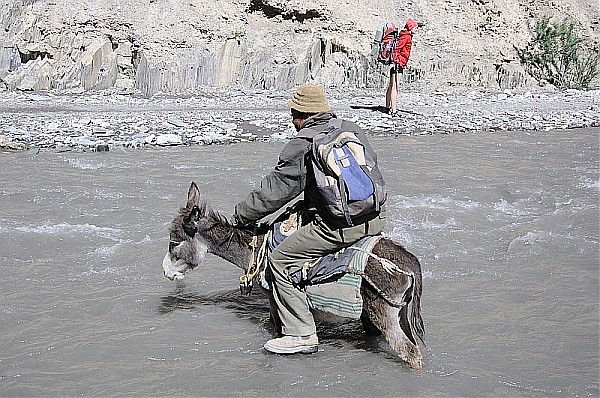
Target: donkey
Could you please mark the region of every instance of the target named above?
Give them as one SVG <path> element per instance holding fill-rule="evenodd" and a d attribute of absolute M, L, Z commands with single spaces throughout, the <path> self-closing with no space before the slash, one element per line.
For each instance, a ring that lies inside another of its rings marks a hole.
<path fill-rule="evenodd" d="M 360 318 L 365 332 L 372 334 L 382 334 L 393 351 L 412 368 L 422 370 L 422 357 L 420 345 L 424 343 L 424 327 L 421 315 L 420 300 L 422 289 L 422 277 L 420 264 L 417 258 L 400 245 L 387 237 L 382 237 L 372 249 L 364 269 L 360 291 L 363 301 L 363 306 Z M 165 276 L 171 280 L 178 280 L 183 278 L 186 271 L 196 268 L 204 261 L 206 253 L 211 253 L 241 268 L 252 278 L 258 273 L 247 273 L 252 266 L 256 240 L 266 240 L 264 232 L 257 232 L 232 226 L 226 217 L 213 210 L 201 197 L 197 186 L 193 181 L 189 188 L 186 206 L 180 208 L 178 213 L 171 222 L 169 230 L 170 236 L 169 247 L 162 264 Z M 277 328 L 276 310 L 271 302 L 271 319 Z"/>

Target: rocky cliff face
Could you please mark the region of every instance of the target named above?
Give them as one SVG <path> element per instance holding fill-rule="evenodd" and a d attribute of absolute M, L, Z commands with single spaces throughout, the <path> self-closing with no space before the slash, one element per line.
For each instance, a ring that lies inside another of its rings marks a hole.
<path fill-rule="evenodd" d="M 536 84 L 519 65 L 515 47 L 523 48 L 530 38 L 528 25 L 543 15 L 572 18 L 578 22 L 579 33 L 599 43 L 600 20 L 597 0 L 406 0 L 398 2 L 385 0 L 86 0 L 7 0 L 0 5 L 0 89 L 33 91 L 53 89 L 81 91 L 100 90 L 112 87 L 135 90 L 149 96 L 159 92 L 174 94 L 191 94 L 203 86 L 226 86 L 262 89 L 287 89 L 311 80 L 329 87 L 380 88 L 386 84 L 386 68 L 371 60 L 369 54 L 374 32 L 389 20 L 401 25 L 410 16 L 425 24 L 415 36 L 411 60 L 404 76 L 405 84 L 422 89 L 436 89 L 452 86 L 472 86 L 489 89 L 532 87 Z"/>

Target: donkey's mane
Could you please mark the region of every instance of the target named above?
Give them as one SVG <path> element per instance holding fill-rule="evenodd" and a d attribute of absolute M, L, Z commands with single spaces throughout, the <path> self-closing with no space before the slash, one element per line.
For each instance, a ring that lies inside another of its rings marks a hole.
<path fill-rule="evenodd" d="M 217 224 L 221 225 L 225 227 L 234 228 L 231 224 L 228 219 L 219 212 L 215 210 L 203 199 L 198 206 L 200 213 L 201 217 L 203 216 L 207 218 L 212 224 Z"/>

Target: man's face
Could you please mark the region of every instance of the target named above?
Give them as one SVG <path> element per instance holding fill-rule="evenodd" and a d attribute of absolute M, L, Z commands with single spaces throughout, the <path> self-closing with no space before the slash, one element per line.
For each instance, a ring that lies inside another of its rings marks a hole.
<path fill-rule="evenodd" d="M 303 125 L 304 120 L 301 113 L 292 108 L 291 111 L 292 118 L 292 122 L 294 126 L 297 131 L 300 131 L 301 127 L 302 123 Z"/>

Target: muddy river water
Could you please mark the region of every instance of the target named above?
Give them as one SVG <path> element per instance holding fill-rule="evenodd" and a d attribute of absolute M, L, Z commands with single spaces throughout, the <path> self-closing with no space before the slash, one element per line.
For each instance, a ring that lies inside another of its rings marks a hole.
<path fill-rule="evenodd" d="M 420 259 L 423 271 L 422 312 L 426 328 L 423 371 L 410 370 L 391 354 L 381 339 L 365 336 L 356 321 L 341 325 L 318 324 L 321 345 L 317 354 L 302 356 L 268 355 L 261 347 L 270 336 L 266 301 L 259 295 L 240 297 L 237 284 L 241 270 L 210 254 L 204 265 L 177 283 L 162 277 L 161 261 L 168 244 L 167 226 L 185 200 L 189 183 L 194 180 L 211 206 L 227 215 L 273 165 L 283 144 L 258 142 L 221 146 L 201 146 L 86 153 L 45 151 L 0 152 L 0 326 L 0 396 L 322 396 L 538 396 L 575 397 L 599 395 L 599 128 L 559 131 L 477 133 L 372 139 L 390 190 L 386 233 L 403 244 Z"/>

